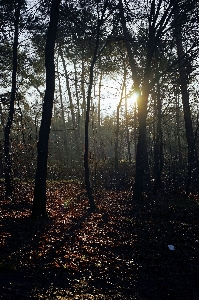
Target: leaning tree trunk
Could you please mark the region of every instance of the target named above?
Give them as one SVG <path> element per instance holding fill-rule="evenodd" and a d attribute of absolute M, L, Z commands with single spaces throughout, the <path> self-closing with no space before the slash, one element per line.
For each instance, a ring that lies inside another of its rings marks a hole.
<path fill-rule="evenodd" d="M 16 3 L 15 16 L 14 26 L 15 30 L 14 34 L 13 53 L 13 62 L 12 81 L 11 96 L 9 110 L 8 118 L 4 133 L 4 144 L 5 166 L 5 196 L 7 197 L 12 195 L 12 174 L 11 176 L 12 170 L 11 162 L 10 145 L 10 137 L 11 127 L 13 122 L 14 110 L 14 105 L 16 94 L 16 83 L 17 69 L 18 61 L 17 52 L 18 44 L 19 26 L 19 22 L 21 5 L 21 1 L 20 0 Z"/>
<path fill-rule="evenodd" d="M 59 5 L 62 0 L 52 0 L 52 3 L 50 15 L 50 21 L 48 29 L 47 36 L 45 51 L 46 82 L 46 89 L 44 97 L 43 106 L 42 117 L 39 135 L 39 139 L 37 149 L 37 166 L 35 180 L 34 197 L 33 202 L 32 213 L 32 217 L 35 218 L 40 216 L 47 217 L 46 208 L 46 188 L 47 168 L 48 144 L 52 114 L 53 103 L 55 86 L 55 73 L 54 56 L 54 52 L 56 37 L 57 27 L 59 15 Z"/>
<path fill-rule="evenodd" d="M 178 59 L 179 73 L 179 79 L 182 98 L 184 117 L 185 124 L 186 136 L 188 147 L 188 180 L 186 190 L 187 195 L 189 191 L 189 185 L 192 176 L 195 180 L 198 175 L 199 168 L 197 151 L 195 143 L 195 139 L 193 130 L 190 107 L 189 102 L 188 79 L 189 73 L 190 63 L 186 57 L 184 51 L 182 41 L 182 30 L 179 18 L 179 8 L 177 4 L 174 13 L 175 23 L 174 34 L 176 41 Z"/>

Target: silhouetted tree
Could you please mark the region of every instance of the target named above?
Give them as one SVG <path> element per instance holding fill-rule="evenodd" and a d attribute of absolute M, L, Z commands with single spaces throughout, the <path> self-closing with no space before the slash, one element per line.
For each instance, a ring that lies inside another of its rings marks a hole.
<path fill-rule="evenodd" d="M 46 87 L 43 105 L 42 117 L 40 129 L 39 134 L 39 139 L 37 149 L 37 167 L 36 171 L 35 180 L 34 196 L 32 210 L 32 216 L 33 218 L 41 216 L 45 218 L 47 217 L 46 206 L 46 188 L 47 168 L 48 148 L 48 144 L 50 129 L 52 113 L 54 95 L 55 85 L 55 76 L 54 53 L 55 45 L 57 28 L 59 16 L 59 7 L 61 0 L 52 0 L 50 15 L 50 20 L 47 35 L 45 50 L 45 56 L 46 78 Z"/>
<path fill-rule="evenodd" d="M 7 122 L 5 127 L 4 138 L 4 143 L 5 165 L 5 193 L 6 197 L 12 195 L 12 168 L 11 163 L 10 142 L 10 136 L 14 113 L 14 107 L 16 95 L 17 81 L 17 77 L 18 55 L 18 47 L 19 27 L 20 13 L 22 4 L 22 0 L 18 0 L 13 3 L 14 5 L 14 32 L 13 53 L 13 57 L 12 62 L 13 66 L 12 75 L 12 81 L 11 96 L 10 100 L 8 117 Z"/>

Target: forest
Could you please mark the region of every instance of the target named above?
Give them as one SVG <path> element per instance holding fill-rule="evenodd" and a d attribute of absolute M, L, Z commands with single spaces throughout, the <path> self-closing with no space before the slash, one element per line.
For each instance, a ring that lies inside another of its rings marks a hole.
<path fill-rule="evenodd" d="M 192 299 L 199 299 L 199 262 L 198 258 L 199 246 L 199 137 L 199 4 L 198 0 L 37 0 L 0 0 L 0 213 L 0 299 Z"/>

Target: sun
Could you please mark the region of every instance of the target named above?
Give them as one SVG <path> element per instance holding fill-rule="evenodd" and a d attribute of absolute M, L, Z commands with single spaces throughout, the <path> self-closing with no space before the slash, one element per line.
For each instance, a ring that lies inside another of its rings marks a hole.
<path fill-rule="evenodd" d="M 138 93 L 137 92 L 133 92 L 130 97 L 129 97 L 127 101 L 128 101 L 128 106 L 130 107 L 134 106 L 134 105 L 136 102 L 138 98 Z"/>

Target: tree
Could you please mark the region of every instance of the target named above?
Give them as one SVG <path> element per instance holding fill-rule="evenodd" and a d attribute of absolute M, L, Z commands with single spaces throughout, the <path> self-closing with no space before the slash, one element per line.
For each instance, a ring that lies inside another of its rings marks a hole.
<path fill-rule="evenodd" d="M 120 115 L 120 110 L 123 98 L 124 91 L 126 82 L 126 70 L 125 61 L 124 63 L 124 74 L 122 86 L 121 91 L 121 95 L 120 100 L 117 106 L 117 119 L 115 135 L 115 168 L 117 171 L 118 167 L 118 150 L 119 134 L 119 129 L 120 117 L 119 113 Z"/>
<path fill-rule="evenodd" d="M 151 67 L 152 59 L 154 54 L 156 38 L 155 21 L 156 21 L 158 12 L 154 16 L 154 9 L 155 1 L 152 1 L 151 6 L 151 11 L 149 19 L 149 26 L 148 39 L 146 47 L 146 59 L 142 84 L 139 79 L 136 63 L 130 42 L 132 38 L 127 28 L 123 5 L 122 0 L 119 1 L 119 6 L 121 21 L 126 46 L 129 59 L 129 62 L 132 74 L 132 78 L 134 83 L 134 90 L 139 94 L 138 101 L 138 111 L 139 131 L 137 148 L 136 157 L 136 171 L 134 188 L 133 193 L 133 198 L 139 198 L 142 196 L 143 188 L 144 174 L 147 168 L 146 165 L 147 159 L 146 136 L 146 126 L 147 110 L 148 98 L 150 90 L 150 83 Z"/>
<path fill-rule="evenodd" d="M 89 130 L 88 132 L 89 126 L 89 122 L 90 116 L 89 118 L 90 111 L 91 93 L 93 84 L 94 68 L 96 62 L 98 57 L 99 44 L 100 40 L 100 30 L 104 20 L 103 20 L 106 8 L 107 8 L 108 1 L 106 1 L 104 5 L 101 17 L 100 19 L 99 14 L 99 7 L 97 3 L 97 5 L 98 21 L 97 19 L 96 37 L 95 46 L 93 56 L 90 67 L 89 82 L 88 92 L 87 95 L 86 108 L 85 129 L 85 147 L 84 158 L 85 178 L 85 184 L 89 200 L 90 208 L 91 210 L 95 210 L 96 208 L 94 200 L 91 186 L 90 181 L 89 160 Z"/>
<path fill-rule="evenodd" d="M 5 165 L 5 193 L 6 197 L 11 196 L 12 194 L 12 168 L 11 163 L 10 142 L 10 136 L 13 119 L 14 113 L 14 107 L 16 94 L 17 84 L 16 79 L 17 75 L 18 55 L 18 45 L 19 27 L 20 13 L 22 4 L 22 0 L 19 0 L 15 2 L 15 11 L 14 16 L 15 14 L 14 25 L 14 32 L 13 53 L 13 57 L 12 61 L 13 65 L 12 76 L 12 82 L 11 95 L 9 107 L 9 112 L 7 122 L 5 127 L 4 136 L 4 145 Z"/>
<path fill-rule="evenodd" d="M 185 15 L 180 13 L 180 6 L 177 0 L 175 7 L 174 14 L 174 36 L 175 36 L 178 59 L 179 80 L 182 98 L 184 116 L 186 135 L 187 142 L 188 148 L 188 180 L 186 190 L 187 196 L 189 192 L 189 186 L 191 178 L 193 173 L 195 180 L 198 175 L 199 167 L 198 157 L 192 123 L 191 113 L 189 101 L 188 80 L 189 76 L 192 71 L 192 68 L 189 56 L 185 52 L 183 48 L 182 25 L 182 15 Z M 193 1 L 188 1 L 190 5 L 194 3 Z"/>
<path fill-rule="evenodd" d="M 154 101 L 155 110 L 157 110 L 157 130 L 156 137 L 154 145 L 154 175 L 155 179 L 153 189 L 153 193 L 156 194 L 160 186 L 161 178 L 163 167 L 164 162 L 163 151 L 163 138 L 161 122 L 162 122 L 162 115 L 161 117 L 162 109 L 162 104 L 161 93 L 160 84 L 158 80 L 157 85 L 156 98 L 156 102 Z"/>
<path fill-rule="evenodd" d="M 54 54 L 56 35 L 59 17 L 59 7 L 61 0 L 52 0 L 52 3 L 50 13 L 50 20 L 48 29 L 45 50 L 45 56 L 46 78 L 46 87 L 43 104 L 42 118 L 41 123 L 39 134 L 39 139 L 37 149 L 37 167 L 36 171 L 35 180 L 34 196 L 32 210 L 32 217 L 35 218 L 41 216 L 44 218 L 47 217 L 46 206 L 46 186 L 47 168 L 48 148 L 48 144 L 50 129 L 52 113 L 54 95 L 55 85 L 55 75 Z"/>
<path fill-rule="evenodd" d="M 176 3 L 179 1 L 169 1 L 166 3 L 161 0 L 157 1 L 153 0 L 149 2 L 149 9 L 147 13 L 143 15 L 143 19 L 145 19 L 145 29 L 141 39 L 144 40 L 144 50 L 141 54 L 142 46 L 141 42 L 136 45 L 135 37 L 128 27 L 129 24 L 127 20 L 133 22 L 134 18 L 138 23 L 141 19 L 139 14 L 128 13 L 134 8 L 129 4 L 126 11 L 126 16 L 122 0 L 119 0 L 119 7 L 121 23 L 123 31 L 124 39 L 129 59 L 129 63 L 131 70 L 134 89 L 139 94 L 138 103 L 138 120 L 139 124 L 138 131 L 138 139 L 136 157 L 136 171 L 134 188 L 133 193 L 133 197 L 140 198 L 144 188 L 143 184 L 145 176 L 146 174 L 148 178 L 148 157 L 146 141 L 146 131 L 148 108 L 148 99 L 154 86 L 162 76 L 172 71 L 172 66 L 176 65 L 177 59 L 170 65 L 171 61 L 167 54 L 173 55 L 170 50 L 172 47 L 172 31 L 175 24 L 172 18 L 176 8 Z M 153 63 L 155 62 L 155 55 L 159 50 L 163 58 L 167 58 L 168 63 L 164 65 L 164 62 L 162 58 L 163 67 L 160 74 L 156 75 L 154 71 Z M 134 24 L 135 27 L 140 27 L 143 25 Z M 169 37 L 171 41 L 169 48 L 168 43 Z M 138 19 L 135 18 L 139 15 Z M 162 167 L 158 170 L 161 171 Z M 136 8 L 137 11 L 140 8 Z"/>

